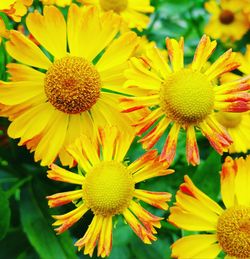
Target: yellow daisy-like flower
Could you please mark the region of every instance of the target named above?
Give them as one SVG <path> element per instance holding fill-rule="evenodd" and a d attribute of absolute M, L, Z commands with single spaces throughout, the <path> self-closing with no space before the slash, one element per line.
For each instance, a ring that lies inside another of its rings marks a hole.
<path fill-rule="evenodd" d="M 104 12 L 112 10 L 120 15 L 123 19 L 123 21 L 127 24 L 129 28 L 136 28 L 140 30 L 146 28 L 150 20 L 150 18 L 145 14 L 154 12 L 154 7 L 150 5 L 150 0 L 136 0 L 138 1 L 130 0 L 77 0 L 80 2 L 87 5 L 94 5 Z"/>
<path fill-rule="evenodd" d="M 211 0 L 205 3 L 205 8 L 211 15 L 209 23 L 205 26 L 205 33 L 212 37 L 212 38 L 219 39 L 225 42 L 230 39 L 231 41 L 240 40 L 243 36 L 249 29 L 249 24 L 247 16 L 243 11 L 244 11 L 245 4 L 244 1 L 232 0 L 221 0 L 219 3 L 215 0 Z"/>
<path fill-rule="evenodd" d="M 0 16 L 0 45 L 2 41 L 2 38 L 6 38 L 6 40 L 9 36 L 9 30 L 7 30 L 6 26 L 2 18 Z"/>
<path fill-rule="evenodd" d="M 232 138 L 233 142 L 230 146 L 229 149 L 229 153 L 242 152 L 246 153 L 250 148 L 250 116 L 249 112 L 240 114 L 236 113 L 231 113 L 219 112 L 215 114 L 215 116 L 219 123 L 224 126 Z"/>
<path fill-rule="evenodd" d="M 95 7 L 85 7 L 81 8 L 73 4 L 69 9 L 67 25 L 60 10 L 53 6 L 45 6 L 43 16 L 36 11 L 28 15 L 26 23 L 30 32 L 40 45 L 47 50 L 47 57 L 36 44 L 19 32 L 12 30 L 10 34 L 10 39 L 6 44 L 7 51 L 15 59 L 21 63 L 8 64 L 8 69 L 11 76 L 12 82 L 0 82 L 0 103 L 5 106 L 1 109 L 1 116 L 8 116 L 12 122 L 8 130 L 9 136 L 13 138 L 21 138 L 19 145 L 26 145 L 31 151 L 35 151 L 35 161 L 42 160 L 41 165 L 51 164 L 58 155 L 64 165 L 73 165 L 73 160 L 66 151 L 66 147 L 82 134 L 91 136 L 97 132 L 98 128 L 106 124 L 117 125 L 125 130 L 132 130 L 127 126 L 129 121 L 119 113 L 117 95 L 110 92 L 112 90 L 119 92 L 124 81 L 123 70 L 128 67 L 128 60 L 137 45 L 137 37 L 135 33 L 129 32 L 115 38 L 119 31 L 121 19 L 118 15 L 108 12 L 101 15 Z"/>
<path fill-rule="evenodd" d="M 223 165 L 221 175 L 221 193 L 224 204 L 226 208 L 222 208 L 196 187 L 188 176 L 185 176 L 185 183 L 182 184 L 176 196 L 176 205 L 170 209 L 169 221 L 178 227 L 186 230 L 195 231 L 204 231 L 208 233 L 204 234 L 199 234 L 183 237 L 175 242 L 172 246 L 172 257 L 180 259 L 188 258 L 190 259 L 197 258 L 204 258 L 208 259 L 216 258 L 219 253 L 223 251 L 227 254 L 226 258 L 231 259 L 250 258 L 250 197 L 249 193 L 250 185 L 250 155 L 245 160 L 241 158 L 234 160 L 230 157 L 227 157 Z"/>
<path fill-rule="evenodd" d="M 112 229 L 113 225 L 112 220 L 115 215 L 122 214 L 126 221 L 142 241 L 148 244 L 157 239 L 154 235 L 156 232 L 155 228 L 160 228 L 160 221 L 162 218 L 155 216 L 144 209 L 137 200 L 140 200 L 160 209 L 166 210 L 168 206 L 166 202 L 170 200 L 171 194 L 164 192 L 153 192 L 136 188 L 135 185 L 140 182 L 149 179 L 153 177 L 166 175 L 174 172 L 158 160 L 156 150 L 150 151 L 129 165 L 123 161 L 126 154 L 132 142 L 133 137 L 123 132 L 118 131 L 116 127 L 110 127 L 100 130 L 100 143 L 97 145 L 88 138 L 84 136 L 77 140 L 75 144 L 70 147 L 69 151 L 84 172 L 83 174 L 75 174 L 52 164 L 51 169 L 48 173 L 48 178 L 58 181 L 66 182 L 79 185 L 79 189 L 72 191 L 56 194 L 48 197 L 50 207 L 54 207 L 73 202 L 77 208 L 63 215 L 52 216 L 57 220 L 53 225 L 59 227 L 55 229 L 59 235 L 75 223 L 90 209 L 94 215 L 93 219 L 84 236 L 74 244 L 80 249 L 84 248 L 84 254 L 90 254 L 91 257 L 96 246 L 98 246 L 98 255 L 103 257 L 108 256 L 111 250 L 112 242 Z"/>
<path fill-rule="evenodd" d="M 216 151 L 222 154 L 225 149 L 227 149 L 232 142 L 231 138 L 222 126 L 217 122 L 213 116 L 214 111 L 221 110 L 227 112 L 242 112 L 250 109 L 250 95 L 247 91 L 250 89 L 250 85 L 245 81 L 248 79 L 242 79 L 217 86 L 215 79 L 222 74 L 238 67 L 239 65 L 235 60 L 235 56 L 232 50 L 228 50 L 211 65 L 207 68 L 207 60 L 213 52 L 216 46 L 216 41 L 211 42 L 208 36 L 203 36 L 196 50 L 192 64 L 188 68 L 184 68 L 183 58 L 184 54 L 183 45 L 184 45 L 183 38 L 178 42 L 172 38 L 166 40 L 169 55 L 171 62 L 171 68 L 156 47 L 147 50 L 147 58 L 140 59 L 136 58 L 131 58 L 131 68 L 125 72 L 128 79 L 125 85 L 126 87 L 136 86 L 140 88 L 148 90 L 148 96 L 141 96 L 122 98 L 122 104 L 124 112 L 132 112 L 145 107 L 151 107 L 152 110 L 150 114 L 135 124 L 139 135 L 151 128 L 150 132 L 139 141 L 142 142 L 145 149 L 149 149 L 153 147 L 169 126 L 171 122 L 173 123 L 161 154 L 161 159 L 171 163 L 175 155 L 178 135 L 182 127 L 187 131 L 187 141 L 186 145 L 187 157 L 187 161 L 193 165 L 199 164 L 199 155 L 195 133 L 195 128 L 199 128 L 209 141 Z"/>
<path fill-rule="evenodd" d="M 34 0 L 5 0 L 0 2 L 0 11 L 4 12 L 16 22 L 20 22 L 22 17 L 27 13 L 27 11 L 28 7 L 32 5 L 33 1 Z"/>
<path fill-rule="evenodd" d="M 40 0 L 43 4 L 44 5 L 56 5 L 62 7 L 64 7 L 70 5 L 72 2 L 72 0 Z"/>

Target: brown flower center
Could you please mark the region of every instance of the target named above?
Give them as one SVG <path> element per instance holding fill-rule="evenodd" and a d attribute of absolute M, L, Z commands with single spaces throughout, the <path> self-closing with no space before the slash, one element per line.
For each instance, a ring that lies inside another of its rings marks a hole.
<path fill-rule="evenodd" d="M 227 25 L 231 24 L 234 20 L 235 19 L 234 14 L 234 13 L 229 10 L 222 10 L 220 14 L 219 19 L 222 24 Z"/>
<path fill-rule="evenodd" d="M 226 253 L 230 256 L 240 258 L 250 258 L 250 207 L 244 206 L 236 206 L 226 210 L 219 218 L 217 226 L 217 237 L 220 245 L 225 253 Z"/>
<path fill-rule="evenodd" d="M 48 98 L 48 100 L 54 107 L 63 112 L 69 114 L 75 114 L 83 112 L 89 110 L 97 101 L 100 95 L 101 81 L 99 73 L 91 63 L 85 59 L 80 57 L 74 57 L 68 56 L 55 61 L 51 67 L 48 70 L 45 77 L 45 92 Z"/>

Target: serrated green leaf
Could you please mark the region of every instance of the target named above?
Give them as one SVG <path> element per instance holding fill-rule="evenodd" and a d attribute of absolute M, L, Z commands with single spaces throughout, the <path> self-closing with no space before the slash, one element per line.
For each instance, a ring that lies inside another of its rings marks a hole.
<path fill-rule="evenodd" d="M 5 236 L 8 230 L 10 222 L 10 217 L 11 213 L 9 205 L 9 201 L 7 197 L 6 192 L 4 192 L 0 187 L 0 240 L 2 240 Z"/>
<path fill-rule="evenodd" d="M 71 259 L 77 258 L 73 244 L 73 243 L 67 232 L 60 236 L 56 236 L 52 228 L 47 219 L 48 217 L 43 216 L 45 212 L 43 212 L 36 199 L 31 186 L 29 186 L 22 189 L 21 193 L 20 212 L 23 229 L 32 245 L 42 259 L 56 259 L 54 258 L 66 259 L 70 258 Z"/>

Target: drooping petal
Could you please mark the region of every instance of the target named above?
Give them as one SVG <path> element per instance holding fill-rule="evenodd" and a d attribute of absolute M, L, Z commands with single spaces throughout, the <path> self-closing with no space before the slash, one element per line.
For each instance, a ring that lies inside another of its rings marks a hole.
<path fill-rule="evenodd" d="M 69 183 L 82 185 L 84 180 L 84 176 L 77 174 L 71 172 L 58 166 L 55 164 L 51 164 L 50 167 L 51 170 L 48 170 L 48 178 L 57 181 L 65 182 Z"/>
<path fill-rule="evenodd" d="M 176 152 L 177 143 L 178 139 L 179 132 L 181 127 L 178 123 L 174 123 L 169 133 L 163 148 L 161 153 L 160 158 L 161 161 L 165 161 L 169 164 L 171 164 L 174 159 Z"/>
<path fill-rule="evenodd" d="M 194 126 L 188 126 L 187 129 L 186 147 L 186 154 L 188 163 L 190 163 L 195 166 L 195 165 L 199 164 L 200 160 L 198 147 L 196 139 L 195 131 Z"/>
<path fill-rule="evenodd" d="M 49 200 L 48 203 L 49 207 L 51 208 L 64 205 L 65 204 L 67 204 L 71 202 L 79 199 L 82 198 L 83 194 L 83 191 L 81 190 L 77 190 L 75 191 L 71 191 L 59 193 L 49 196 L 45 197 Z"/>
<path fill-rule="evenodd" d="M 156 237 L 142 226 L 142 225 L 130 211 L 131 210 L 127 209 L 123 212 L 123 217 L 124 215 L 125 219 L 130 226 L 137 235 L 143 242 L 147 244 L 151 244 L 151 240 L 152 241 L 156 240 Z"/>
<path fill-rule="evenodd" d="M 166 210 L 168 209 L 168 205 L 166 202 L 170 201 L 171 197 L 171 195 L 170 193 L 162 192 L 153 192 L 145 190 L 136 189 L 134 193 L 134 197 L 135 197 L 153 206 L 161 209 Z"/>
<path fill-rule="evenodd" d="M 65 231 L 78 221 L 89 209 L 90 208 L 87 208 L 85 204 L 81 204 L 80 206 L 73 210 L 65 214 L 61 215 L 54 215 L 53 218 L 57 220 L 53 223 L 53 226 L 60 226 L 54 230 L 59 234 L 63 233 Z"/>

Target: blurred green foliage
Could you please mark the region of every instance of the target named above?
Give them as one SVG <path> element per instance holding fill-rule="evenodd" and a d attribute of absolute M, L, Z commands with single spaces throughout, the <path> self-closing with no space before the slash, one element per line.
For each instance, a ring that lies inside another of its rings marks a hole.
<path fill-rule="evenodd" d="M 83 236 L 92 217 L 90 212 L 86 217 L 61 236 L 56 236 L 51 225 L 53 221 L 50 214 L 62 213 L 68 211 L 64 208 L 49 210 L 45 197 L 54 193 L 70 190 L 68 184 L 56 183 L 46 178 L 46 168 L 42 168 L 39 164 L 33 162 L 33 156 L 23 147 L 18 147 L 17 142 L 8 138 L 6 131 L 8 124 L 7 120 L 1 118 L 0 123 L 0 227 L 0 259 L 31 259 L 40 258 L 44 259 L 89 258 L 89 257 L 77 252 L 73 244 L 77 239 Z M 203 29 L 208 19 L 203 0 L 152 0 L 156 10 L 152 17 L 149 27 L 141 33 L 157 43 L 158 47 L 165 48 L 165 37 L 179 38 L 185 36 L 185 52 L 186 64 L 191 61 L 197 44 L 203 33 Z M 140 188 L 156 191 L 167 191 L 173 194 L 172 204 L 176 192 L 183 181 L 183 175 L 188 174 L 201 189 L 216 201 L 220 201 L 220 194 L 219 173 L 222 159 L 210 146 L 207 140 L 198 134 L 198 141 L 202 163 L 196 167 L 188 166 L 185 157 L 185 134 L 180 134 L 177 155 L 175 161 L 171 166 L 176 172 L 169 176 L 153 179 L 141 184 Z M 113 235 L 113 248 L 109 259 L 156 259 L 170 259 L 170 247 L 173 242 L 188 232 L 182 232 L 164 220 L 158 234 L 158 240 L 151 245 L 143 244 L 121 217 L 117 217 Z M 5 51 L 3 43 L 0 47 L 0 74 L 2 81 L 7 79 L 5 67 L 10 58 Z M 143 153 L 141 146 L 135 142 L 128 153 L 128 157 L 131 162 Z M 147 209 L 166 219 L 169 213 L 157 210 L 145 205 Z M 0 15 L 6 23 L 8 28 L 17 28 L 2 12 Z M 237 45 L 233 47 L 237 49 L 243 49 L 247 40 L 247 36 Z M 227 47 L 219 44 L 216 54 L 221 54 Z M 35 7 L 41 10 L 41 5 L 35 0 Z M 163 144 L 163 140 L 156 146 L 160 149 Z"/>

